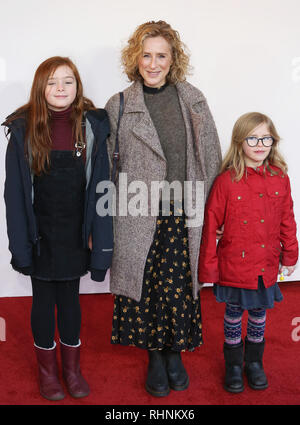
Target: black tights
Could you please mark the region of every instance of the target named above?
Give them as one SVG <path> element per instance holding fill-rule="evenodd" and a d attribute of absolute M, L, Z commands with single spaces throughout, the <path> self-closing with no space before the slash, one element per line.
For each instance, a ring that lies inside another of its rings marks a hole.
<path fill-rule="evenodd" d="M 41 280 L 31 277 L 32 282 L 33 298 L 31 316 L 31 324 L 34 341 L 37 346 L 44 348 L 52 348 L 55 334 L 55 305 L 57 308 L 57 322 L 60 338 L 63 343 L 70 345 L 77 345 L 79 341 L 81 322 L 81 312 L 79 300 L 79 278 L 74 280 L 66 281 L 49 281 Z"/>

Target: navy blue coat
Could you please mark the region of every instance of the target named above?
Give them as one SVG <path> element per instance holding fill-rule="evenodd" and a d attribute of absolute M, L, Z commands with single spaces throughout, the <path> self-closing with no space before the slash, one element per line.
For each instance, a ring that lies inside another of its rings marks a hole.
<path fill-rule="evenodd" d="M 33 267 L 33 245 L 39 245 L 39 236 L 32 201 L 32 179 L 29 161 L 25 154 L 25 118 L 18 118 L 9 125 L 10 139 L 6 153 L 6 174 L 4 196 L 6 207 L 7 230 L 9 242 L 9 249 L 12 255 L 11 263 L 13 268 L 26 274 L 31 274 L 25 271 Z M 96 213 L 96 203 L 103 194 L 96 193 L 96 186 L 100 181 L 109 180 L 109 165 L 106 141 L 109 134 L 109 122 L 106 110 L 98 109 L 86 112 L 86 119 L 89 123 L 94 137 L 91 158 L 91 172 L 88 185 L 86 189 L 83 231 L 83 247 L 88 248 L 88 237 L 91 233 L 93 244 L 90 263 L 91 279 L 98 281 L 104 281 L 106 270 L 110 267 L 113 253 L 113 228 L 112 217 L 108 215 L 101 217 Z"/>

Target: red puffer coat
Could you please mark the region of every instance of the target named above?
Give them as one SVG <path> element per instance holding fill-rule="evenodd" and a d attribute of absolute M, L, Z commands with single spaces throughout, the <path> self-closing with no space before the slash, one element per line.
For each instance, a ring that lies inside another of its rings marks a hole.
<path fill-rule="evenodd" d="M 272 167 L 278 174 L 272 176 L 270 172 L 263 173 L 263 166 L 256 170 L 248 167 L 244 177 L 238 182 L 232 181 L 231 174 L 227 171 L 218 176 L 215 181 L 208 200 L 206 206 L 199 260 L 198 274 L 199 282 L 214 282 L 222 285 L 250 289 L 257 289 L 259 275 L 263 276 L 265 287 L 269 287 L 277 281 L 279 266 L 279 260 L 283 265 L 291 266 L 296 264 L 298 257 L 298 244 L 296 236 L 296 225 L 294 217 L 289 178 L 278 168 Z M 220 242 L 216 245 L 216 230 L 224 224 L 224 232 Z"/>

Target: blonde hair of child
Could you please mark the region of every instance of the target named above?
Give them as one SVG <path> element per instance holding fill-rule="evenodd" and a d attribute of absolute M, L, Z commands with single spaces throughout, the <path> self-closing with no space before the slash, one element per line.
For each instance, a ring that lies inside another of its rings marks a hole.
<path fill-rule="evenodd" d="M 284 159 L 278 150 L 278 146 L 280 138 L 272 121 L 268 116 L 258 112 L 251 112 L 245 114 L 238 118 L 233 128 L 231 142 L 230 146 L 223 160 L 221 167 L 221 173 L 227 170 L 231 170 L 232 174 L 233 180 L 237 181 L 241 180 L 245 173 L 246 167 L 243 149 L 243 143 L 246 137 L 248 137 L 256 127 L 264 123 L 268 126 L 269 131 L 274 140 L 272 147 L 268 156 L 264 161 L 264 170 L 267 170 L 273 174 L 278 174 L 275 170 L 270 168 L 270 166 L 274 166 L 280 168 L 285 175 L 287 172 L 287 165 Z"/>

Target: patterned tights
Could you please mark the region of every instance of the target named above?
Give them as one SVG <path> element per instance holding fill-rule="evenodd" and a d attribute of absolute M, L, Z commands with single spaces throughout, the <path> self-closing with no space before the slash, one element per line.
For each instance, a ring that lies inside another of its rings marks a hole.
<path fill-rule="evenodd" d="M 237 304 L 233 304 L 227 303 L 226 306 L 224 318 L 224 330 L 225 342 L 230 345 L 237 344 L 241 343 L 242 327 L 242 318 L 244 310 Z M 263 341 L 264 337 L 265 326 L 266 320 L 266 310 L 263 308 L 257 308 L 255 309 L 248 310 L 247 338 L 250 342 L 259 343 Z"/>

